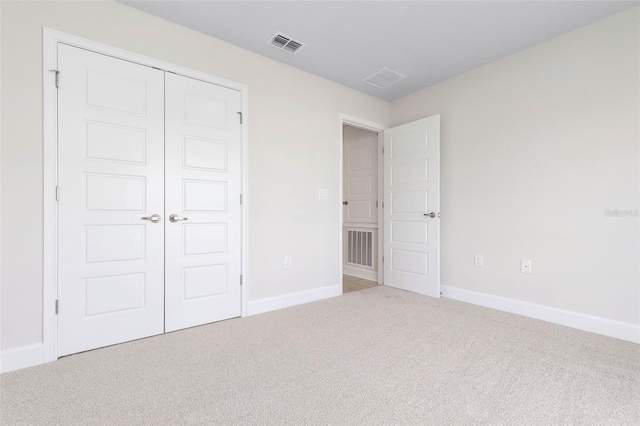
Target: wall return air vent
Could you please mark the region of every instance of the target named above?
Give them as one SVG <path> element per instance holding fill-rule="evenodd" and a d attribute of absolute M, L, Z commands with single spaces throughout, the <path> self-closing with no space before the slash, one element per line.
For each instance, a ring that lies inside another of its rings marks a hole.
<path fill-rule="evenodd" d="M 298 40 L 296 40 L 280 32 L 276 32 L 268 41 L 267 43 L 286 51 L 295 54 L 306 45 L 306 44 Z"/>
<path fill-rule="evenodd" d="M 397 72 L 385 67 L 377 72 L 362 80 L 364 82 L 377 88 L 382 89 L 392 85 L 406 78 L 407 77 Z"/>

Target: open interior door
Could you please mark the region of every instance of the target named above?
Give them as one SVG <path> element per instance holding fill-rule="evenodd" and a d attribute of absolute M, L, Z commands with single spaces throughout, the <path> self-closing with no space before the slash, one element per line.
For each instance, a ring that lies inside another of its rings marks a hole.
<path fill-rule="evenodd" d="M 439 215 L 440 199 L 439 195 L 440 177 L 439 157 L 440 145 L 440 116 L 436 115 L 386 130 L 384 134 L 384 275 L 385 285 L 434 297 L 440 297 L 439 242 L 440 238 Z"/>

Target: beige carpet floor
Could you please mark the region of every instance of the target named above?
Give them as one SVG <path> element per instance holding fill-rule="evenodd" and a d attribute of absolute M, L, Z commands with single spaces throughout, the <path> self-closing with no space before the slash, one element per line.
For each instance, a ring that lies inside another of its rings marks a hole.
<path fill-rule="evenodd" d="M 275 425 L 490 424 L 519 425 L 555 424 L 640 425 L 640 345 L 625 342 L 451 300 L 438 300 L 380 286 L 335 298 L 265 314 L 208 325 L 71 356 L 49 364 L 1 375 L 1 425 L 28 424 L 101 425 L 168 424 Z"/>

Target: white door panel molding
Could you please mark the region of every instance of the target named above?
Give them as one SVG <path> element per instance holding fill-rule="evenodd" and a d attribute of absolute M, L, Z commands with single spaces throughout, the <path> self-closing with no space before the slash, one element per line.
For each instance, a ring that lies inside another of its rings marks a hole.
<path fill-rule="evenodd" d="M 164 72 L 69 46 L 61 45 L 58 52 L 60 73 L 66 78 L 58 93 L 59 141 L 58 148 L 60 197 L 59 201 L 58 290 L 59 310 L 58 321 L 58 356 L 64 355 L 162 333 L 164 310 L 164 224 L 144 219 L 164 212 L 164 110 Z"/>
<path fill-rule="evenodd" d="M 440 164 L 439 160 L 440 142 L 440 117 L 437 115 L 386 130 L 384 134 L 384 196 L 385 200 L 384 217 L 384 272 L 386 285 L 435 297 L 440 297 L 440 264 L 439 260 L 440 224 Z"/>
<path fill-rule="evenodd" d="M 241 97 L 238 91 L 168 73 L 166 79 L 166 215 L 170 220 L 165 221 L 166 237 L 165 289 L 166 301 L 165 326 L 167 332 L 239 316 L 241 312 L 240 294 L 241 210 L 240 200 L 241 188 L 241 125 L 237 112 L 241 112 Z"/>

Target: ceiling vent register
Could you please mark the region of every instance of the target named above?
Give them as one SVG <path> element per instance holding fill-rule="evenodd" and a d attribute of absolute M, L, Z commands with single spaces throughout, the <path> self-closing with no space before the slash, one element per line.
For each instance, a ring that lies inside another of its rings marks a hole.
<path fill-rule="evenodd" d="M 377 72 L 362 80 L 362 81 L 379 89 L 383 89 L 392 85 L 406 78 L 404 75 L 385 67 Z"/>
<path fill-rule="evenodd" d="M 268 40 L 268 44 L 270 44 L 276 47 L 289 52 L 295 54 L 302 48 L 306 45 L 306 44 L 298 40 L 296 40 L 282 33 L 277 32 Z"/>

